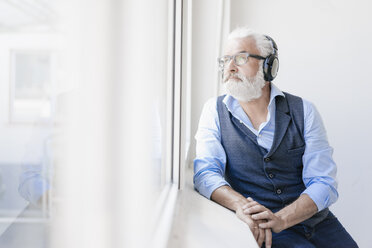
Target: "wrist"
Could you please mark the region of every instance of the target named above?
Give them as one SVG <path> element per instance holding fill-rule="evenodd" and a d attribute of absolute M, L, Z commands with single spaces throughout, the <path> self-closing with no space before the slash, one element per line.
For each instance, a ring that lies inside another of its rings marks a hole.
<path fill-rule="evenodd" d="M 288 228 L 289 227 L 288 224 L 287 219 L 279 212 L 278 212 L 274 214 L 279 220 L 279 225 L 278 230 L 279 228 L 278 232 L 279 232 Z"/>
<path fill-rule="evenodd" d="M 244 205 L 248 203 L 248 200 L 244 198 L 240 199 L 239 199 L 235 201 L 232 203 L 233 209 L 235 212 L 239 209 L 241 209 Z"/>

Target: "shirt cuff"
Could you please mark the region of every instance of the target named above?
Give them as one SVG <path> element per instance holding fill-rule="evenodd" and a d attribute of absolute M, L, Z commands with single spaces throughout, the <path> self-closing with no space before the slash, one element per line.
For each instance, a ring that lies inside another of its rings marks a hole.
<path fill-rule="evenodd" d="M 322 183 L 313 183 L 301 194 L 307 194 L 314 202 L 317 206 L 318 210 L 318 212 L 328 207 L 337 200 L 338 196 L 337 192 L 333 192 L 330 186 Z"/>
<path fill-rule="evenodd" d="M 231 187 L 224 179 L 218 175 L 213 175 L 215 176 L 210 176 L 207 180 L 205 179 L 201 180 L 201 183 L 195 183 L 195 186 L 196 188 L 199 192 L 201 194 L 209 199 L 210 199 L 213 192 L 217 189 L 222 186 L 229 186 Z"/>

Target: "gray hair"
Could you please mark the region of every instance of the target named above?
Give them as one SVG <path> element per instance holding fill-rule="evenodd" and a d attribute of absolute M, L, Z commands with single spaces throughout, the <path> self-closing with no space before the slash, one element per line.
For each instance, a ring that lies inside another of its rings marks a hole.
<path fill-rule="evenodd" d="M 228 37 L 228 40 L 236 39 L 241 38 L 252 38 L 255 40 L 257 48 L 259 51 L 261 56 L 266 57 L 271 54 L 273 53 L 273 47 L 271 41 L 267 39 L 265 35 L 258 33 L 251 29 L 247 27 L 238 27 L 231 32 Z"/>

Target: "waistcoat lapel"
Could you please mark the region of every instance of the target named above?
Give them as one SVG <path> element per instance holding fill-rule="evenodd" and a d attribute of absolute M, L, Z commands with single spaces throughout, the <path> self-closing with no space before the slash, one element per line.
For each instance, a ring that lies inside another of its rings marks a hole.
<path fill-rule="evenodd" d="M 276 100 L 276 107 L 275 126 L 275 130 L 273 143 L 271 148 L 269 152 L 266 156 L 266 157 L 270 157 L 276 150 L 279 146 L 288 128 L 288 126 L 291 120 L 291 118 L 289 114 L 289 110 L 286 98 L 282 96 L 277 96 L 275 100 Z"/>
<path fill-rule="evenodd" d="M 258 146 L 257 138 L 255 134 L 251 131 L 241 122 L 237 119 L 230 113 L 230 114 L 232 121 L 250 140 Z"/>

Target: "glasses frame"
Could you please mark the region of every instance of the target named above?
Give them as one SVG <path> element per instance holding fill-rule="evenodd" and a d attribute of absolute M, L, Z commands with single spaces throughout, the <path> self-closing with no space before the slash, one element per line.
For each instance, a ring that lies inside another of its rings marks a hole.
<path fill-rule="evenodd" d="M 261 60 L 265 60 L 266 58 L 259 55 L 253 54 L 251 54 L 247 52 L 241 52 L 234 55 L 228 55 L 222 56 L 218 58 L 217 59 L 217 60 L 220 70 L 223 70 L 227 64 L 228 64 L 233 60 L 235 65 L 240 66 L 246 64 L 248 61 L 248 57 L 256 58 L 257 59 Z M 236 56 L 244 54 L 246 57 L 246 61 L 242 64 L 237 64 L 236 61 Z M 228 61 L 222 65 L 221 64 L 221 60 L 224 58 L 228 58 Z"/>

